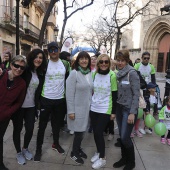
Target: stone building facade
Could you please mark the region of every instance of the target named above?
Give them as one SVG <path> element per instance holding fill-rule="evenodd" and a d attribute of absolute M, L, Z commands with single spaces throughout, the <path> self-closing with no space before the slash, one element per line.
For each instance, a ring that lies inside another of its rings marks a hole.
<path fill-rule="evenodd" d="M 23 55 L 27 55 L 35 45 L 36 47 L 38 42 L 41 27 L 43 20 L 45 14 L 47 9 L 50 2 L 50 0 L 31 0 L 31 2 L 29 6 L 29 8 L 23 8 L 23 7 L 20 0 L 19 16 L 20 37 L 20 53 Z M 0 53 L 2 58 L 4 54 L 4 53 L 8 51 L 15 55 L 16 29 L 16 1 L 14 0 L 1 0 L 0 3 Z M 46 48 L 46 44 L 52 41 L 54 41 L 54 28 L 56 25 L 57 10 L 58 12 L 57 5 L 53 8 L 53 9 L 48 20 L 45 32 L 44 39 L 44 48 Z"/>

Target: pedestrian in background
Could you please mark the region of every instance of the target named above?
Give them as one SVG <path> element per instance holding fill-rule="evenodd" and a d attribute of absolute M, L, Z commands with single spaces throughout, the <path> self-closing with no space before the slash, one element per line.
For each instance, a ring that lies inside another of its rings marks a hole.
<path fill-rule="evenodd" d="M 113 168 L 118 168 L 125 165 L 124 169 L 122 170 L 132 170 L 135 166 L 135 157 L 134 146 L 130 136 L 134 125 L 136 121 L 137 117 L 137 113 L 139 105 L 140 88 L 140 84 L 139 77 L 137 73 L 134 68 L 129 65 L 129 59 L 130 61 L 129 52 L 126 50 L 120 50 L 116 55 L 118 70 L 119 70 L 117 74 L 118 84 L 118 97 L 117 101 L 116 118 L 118 126 L 120 138 L 122 158 L 117 162 L 113 164 Z"/>
<path fill-rule="evenodd" d="M 12 57 L 10 52 L 6 52 L 3 57 L 2 63 L 1 64 L 1 68 L 4 69 L 10 69 L 10 65 Z"/>
<path fill-rule="evenodd" d="M 22 165 L 26 163 L 26 159 L 30 161 L 33 157 L 28 148 L 30 142 L 33 134 L 35 119 L 37 112 L 40 96 L 42 89 L 44 78 L 45 71 L 46 67 L 47 64 L 46 59 L 44 52 L 40 49 L 34 49 L 28 54 L 27 59 L 27 66 L 22 75 L 22 77 L 25 81 L 26 83 L 27 89 L 24 101 L 20 109 L 14 114 L 13 119 L 13 123 L 14 127 L 13 136 L 14 145 L 16 149 L 17 153 L 17 159 L 18 163 Z M 24 141 L 22 149 L 21 148 L 21 138 L 20 140 L 21 133 L 23 126 L 23 122 L 24 120 L 25 130 Z"/>
<path fill-rule="evenodd" d="M 87 129 L 88 124 L 90 107 L 92 94 L 93 84 L 90 66 L 91 66 L 91 63 L 90 56 L 87 52 L 83 51 L 78 54 L 74 64 L 74 68 L 71 72 L 67 80 L 66 81 L 66 91 L 67 111 L 67 121 L 68 129 L 72 131 L 74 131 L 74 136 L 72 149 L 71 153 L 70 158 L 78 164 L 83 164 L 84 162 L 82 158 L 87 158 L 87 156 L 83 151 L 81 147 L 81 143 L 83 139 L 84 133 Z"/>
<path fill-rule="evenodd" d="M 93 73 L 94 91 L 92 98 L 92 101 L 90 110 L 90 114 L 91 122 L 93 130 L 94 138 L 97 150 L 94 155 L 91 159 L 93 169 L 98 169 L 102 167 L 106 164 L 105 149 L 105 143 L 103 135 L 103 133 L 109 121 L 114 119 L 115 117 L 116 106 L 117 94 L 117 83 L 116 74 L 111 70 L 110 69 L 111 64 L 109 56 L 106 54 L 102 54 L 98 57 L 97 61 L 96 72 Z"/>
<path fill-rule="evenodd" d="M 17 54 L 11 61 L 10 66 L 11 70 L 5 71 L 1 73 L 0 80 L 0 127 L 0 170 L 8 170 L 3 163 L 3 138 L 4 136 L 9 123 L 12 118 L 13 114 L 20 108 L 23 102 L 25 96 L 26 90 L 26 84 L 25 82 L 20 76 L 23 72 L 26 66 L 26 59 L 24 56 L 18 55 Z"/>

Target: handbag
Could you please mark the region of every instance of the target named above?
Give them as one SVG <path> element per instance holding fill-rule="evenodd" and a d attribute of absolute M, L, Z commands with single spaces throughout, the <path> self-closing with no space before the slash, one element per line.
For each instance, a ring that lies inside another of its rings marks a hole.
<path fill-rule="evenodd" d="M 146 103 L 143 96 L 142 96 L 140 92 L 139 103 L 139 108 L 143 109 L 146 108 Z"/>

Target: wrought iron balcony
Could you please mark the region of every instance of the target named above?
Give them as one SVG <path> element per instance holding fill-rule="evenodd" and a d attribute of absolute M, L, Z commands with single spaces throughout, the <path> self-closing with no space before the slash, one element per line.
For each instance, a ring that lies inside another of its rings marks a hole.
<path fill-rule="evenodd" d="M 13 32 L 16 30 L 13 28 L 16 28 L 16 18 L 15 14 L 16 10 L 15 11 L 16 7 L 13 7 L 13 8 L 9 6 L 0 6 L 0 23 L 2 27 L 4 27 L 9 30 Z M 20 14 L 19 19 L 19 25 L 20 29 L 23 29 L 23 18 Z"/>
<path fill-rule="evenodd" d="M 36 41 L 39 39 L 40 29 L 36 27 L 36 26 L 31 23 L 27 21 L 24 21 L 23 23 L 23 27 L 25 31 L 25 35 L 26 35 L 28 39 Z"/>

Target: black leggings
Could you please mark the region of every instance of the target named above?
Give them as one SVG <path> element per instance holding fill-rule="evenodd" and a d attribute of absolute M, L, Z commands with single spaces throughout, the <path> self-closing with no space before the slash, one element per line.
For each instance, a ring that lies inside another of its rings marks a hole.
<path fill-rule="evenodd" d="M 103 133 L 110 119 L 110 115 L 99 113 L 95 113 L 97 112 L 90 111 L 91 124 L 92 124 L 93 131 L 95 143 L 96 143 L 97 151 L 100 155 L 100 158 L 104 158 L 105 156 L 105 143 L 103 135 Z"/>
<path fill-rule="evenodd" d="M 3 121 L 0 122 L 0 166 L 3 162 L 3 138 L 4 136 L 9 123 L 10 119 Z"/>
<path fill-rule="evenodd" d="M 14 126 L 13 133 L 13 139 L 14 143 L 17 153 L 21 152 L 21 142 L 20 137 L 23 126 L 23 120 L 25 123 L 25 132 L 23 148 L 28 148 L 28 146 L 31 140 L 33 134 L 35 119 L 35 107 L 32 107 L 28 108 L 22 108 L 16 113 L 12 116 L 13 126 Z"/>
<path fill-rule="evenodd" d="M 81 143 L 83 139 L 84 133 L 85 132 L 74 132 L 74 137 L 72 151 L 74 154 L 75 155 L 79 155 L 79 151 L 81 147 Z"/>

